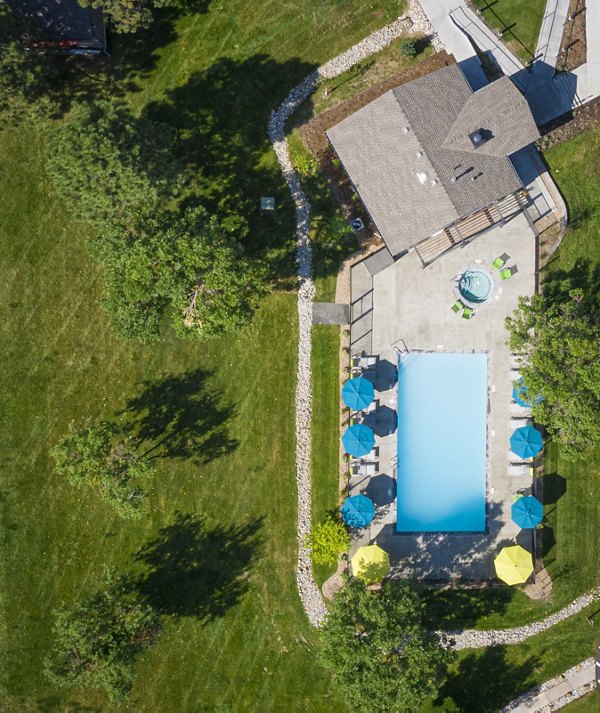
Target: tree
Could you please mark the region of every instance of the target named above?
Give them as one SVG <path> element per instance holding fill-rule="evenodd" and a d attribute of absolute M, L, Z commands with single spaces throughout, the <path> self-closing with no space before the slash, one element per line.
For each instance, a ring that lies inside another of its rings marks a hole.
<path fill-rule="evenodd" d="M 113 705 L 127 699 L 133 683 L 133 666 L 136 656 L 155 642 L 160 630 L 159 615 L 140 596 L 120 582 L 114 580 L 109 572 L 106 589 L 70 608 L 64 607 L 54 610 L 54 647 L 45 660 L 45 673 L 50 682 L 59 687 L 78 685 L 104 689 Z"/>
<path fill-rule="evenodd" d="M 152 470 L 151 461 L 139 456 L 132 439 L 125 434 L 117 425 L 111 422 L 103 422 L 99 426 L 80 429 L 71 428 L 53 449 L 51 453 L 55 461 L 55 469 L 58 474 L 65 477 L 74 487 L 91 486 L 98 490 L 100 497 L 111 505 L 122 517 L 130 519 L 142 517 L 141 503 L 145 493 L 137 483 L 147 477 Z"/>
<path fill-rule="evenodd" d="M 117 33 L 133 33 L 141 29 L 147 29 L 151 25 L 153 18 L 153 10 L 157 8 L 173 6 L 177 4 L 176 0 L 78 0 L 83 7 L 90 6 L 96 8 L 101 8 L 110 19 L 112 25 Z"/>
<path fill-rule="evenodd" d="M 74 103 L 69 121 L 61 123 L 50 133 L 47 144 L 47 168 L 56 188 L 77 218 L 103 225 L 109 222 L 123 223 L 141 214 L 151 213 L 155 209 L 159 198 L 164 201 L 173 195 L 180 185 L 179 165 L 174 158 L 175 132 L 171 127 L 142 118 L 135 118 L 125 108 L 103 101 L 92 104 Z"/>
<path fill-rule="evenodd" d="M 407 38 L 400 43 L 400 54 L 404 57 L 411 59 L 415 57 L 417 53 L 417 42 L 416 38 Z"/>
<path fill-rule="evenodd" d="M 51 105 L 47 95 L 57 75 L 53 51 L 49 50 L 41 51 L 34 48 L 36 40 L 40 39 L 33 23 L 26 18 L 18 15 L 2 0 L 0 0 L 0 114 L 3 122 L 14 124 L 38 114 L 46 112 Z"/>
<path fill-rule="evenodd" d="M 308 542 L 311 551 L 312 559 L 315 564 L 332 565 L 336 562 L 340 554 L 348 550 L 350 545 L 350 538 L 344 524 L 333 517 L 329 517 L 312 529 Z"/>
<path fill-rule="evenodd" d="M 509 346 L 515 352 L 529 355 L 529 360 L 520 370 L 535 421 L 540 423 L 561 443 L 561 454 L 572 460 L 579 458 L 586 449 L 600 443 L 600 322 L 598 313 L 579 290 L 572 290 L 556 299 L 539 293 L 530 298 L 522 297 L 512 317 L 507 318 L 507 327 L 510 333 Z"/>
<path fill-rule="evenodd" d="M 221 228 L 214 217 L 210 217 L 202 207 L 187 208 L 180 216 L 169 214 L 145 217 L 130 229 L 115 228 L 111 236 L 105 236 L 96 251 L 108 269 L 105 293 L 105 304 L 119 332 L 126 336 L 148 341 L 157 337 L 162 316 L 170 304 L 173 326 L 180 336 L 202 340 L 238 330 L 248 323 L 266 289 L 262 267 L 245 257 L 242 246 Z"/>
<path fill-rule="evenodd" d="M 371 592 L 358 580 L 352 580 L 335 597 L 328 617 L 321 629 L 322 650 L 319 657 L 323 665 L 338 678 L 352 710 L 368 713 L 384 712 L 417 711 L 426 700 L 436 694 L 445 679 L 449 653 L 440 647 L 437 635 L 426 631 L 421 622 L 421 604 L 416 594 L 407 584 L 385 581 L 380 592 Z"/>

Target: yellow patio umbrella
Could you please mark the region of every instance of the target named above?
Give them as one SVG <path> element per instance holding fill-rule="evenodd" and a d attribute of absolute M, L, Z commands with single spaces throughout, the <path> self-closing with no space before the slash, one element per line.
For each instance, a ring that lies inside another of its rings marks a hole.
<path fill-rule="evenodd" d="M 381 581 L 390 571 L 389 554 L 376 545 L 364 546 L 359 548 L 351 560 L 352 570 L 353 575 L 367 584 Z"/>
<path fill-rule="evenodd" d="M 516 546 L 504 547 L 494 561 L 496 575 L 507 584 L 512 585 L 523 583 L 529 578 L 534 568 L 531 554 L 521 546 L 515 545 Z"/>

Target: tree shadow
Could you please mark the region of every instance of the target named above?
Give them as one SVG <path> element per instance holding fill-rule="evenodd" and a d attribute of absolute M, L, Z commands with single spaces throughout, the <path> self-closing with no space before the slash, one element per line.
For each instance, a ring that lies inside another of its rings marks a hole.
<path fill-rule="evenodd" d="M 209 211 L 224 218 L 223 225 L 243 241 L 249 256 L 267 259 L 273 279 L 294 275 L 295 217 L 287 186 L 272 153 L 267 133 L 267 125 L 271 111 L 277 108 L 292 87 L 314 69 L 312 65 L 295 58 L 280 64 L 265 54 L 258 54 L 242 61 L 222 57 L 205 70 L 194 73 L 184 85 L 168 92 L 166 99 L 149 105 L 145 111 L 150 118 L 176 126 L 179 137 L 179 155 L 186 164 L 191 188 Z M 275 196 L 277 209 L 274 215 L 261 215 L 260 196 Z"/>
<path fill-rule="evenodd" d="M 569 296 L 569 292 L 575 289 L 582 290 L 583 294 L 582 302 L 592 315 L 600 316 L 600 291 L 596 288 L 600 282 L 600 263 L 594 263 L 586 258 L 579 258 L 569 270 L 556 269 L 544 272 L 544 296 L 550 304 L 554 303 L 558 304 L 564 302 Z"/>
<path fill-rule="evenodd" d="M 516 664 L 507 660 L 507 646 L 498 646 L 471 653 L 461 658 L 456 671 L 452 673 L 440 691 L 437 702 L 442 704 L 444 700 L 452 699 L 459 710 L 468 713 L 495 713 L 503 706 L 533 686 L 532 676 L 539 663 L 539 657 L 532 656 L 522 663 Z"/>
<path fill-rule="evenodd" d="M 163 528 L 134 555 L 135 562 L 143 568 L 141 574 L 129 577 L 129 583 L 158 613 L 175 617 L 193 617 L 205 623 L 223 616 L 231 607 L 238 604 L 249 588 L 249 578 L 253 565 L 261 555 L 263 518 L 255 518 L 242 525 L 208 527 L 203 517 L 178 512 L 173 523 Z"/>
<path fill-rule="evenodd" d="M 554 504 L 566 493 L 567 487 L 567 480 L 562 476 L 556 473 L 544 473 L 542 481 L 543 489 L 543 500 L 545 505 Z"/>
<path fill-rule="evenodd" d="M 503 546 L 515 544 L 509 540 L 494 541 L 506 518 L 502 505 L 496 503 L 493 509 L 488 509 L 486 530 L 481 532 L 465 532 L 397 533 L 395 523 L 385 525 L 377 535 L 377 544 L 389 553 L 394 577 L 405 579 L 410 578 L 420 583 L 420 593 L 424 606 L 424 618 L 427 628 L 449 631 L 473 627 L 486 615 L 503 613 L 514 596 L 513 589 L 504 584 L 500 585 L 494 575 L 493 559 Z M 487 586 L 481 586 L 482 581 L 490 582 Z"/>
<path fill-rule="evenodd" d="M 232 405 L 221 405 L 222 398 L 206 383 L 213 373 L 209 370 L 197 369 L 180 374 L 168 376 L 158 381 L 147 381 L 143 383 L 141 392 L 129 400 L 120 415 L 124 415 L 130 432 L 138 439 L 140 448 L 146 448 L 145 455 L 149 457 L 176 458 L 191 458 L 194 463 L 204 464 L 233 451 L 239 442 L 229 436 L 226 424 L 234 412 Z"/>

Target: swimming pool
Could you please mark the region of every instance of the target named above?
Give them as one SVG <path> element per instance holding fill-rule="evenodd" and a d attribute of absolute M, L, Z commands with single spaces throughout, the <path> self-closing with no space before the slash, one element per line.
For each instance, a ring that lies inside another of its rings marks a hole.
<path fill-rule="evenodd" d="M 487 355 L 482 353 L 410 353 L 398 361 L 397 490 L 397 532 L 480 532 L 485 530 L 486 436 L 487 432 Z"/>

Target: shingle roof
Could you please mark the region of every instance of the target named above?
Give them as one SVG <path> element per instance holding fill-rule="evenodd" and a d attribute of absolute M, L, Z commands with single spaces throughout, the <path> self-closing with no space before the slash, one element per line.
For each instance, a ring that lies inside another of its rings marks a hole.
<path fill-rule="evenodd" d="M 96 47 L 102 50 L 105 46 L 105 32 L 102 11 L 88 7 L 82 7 L 77 0 L 6 0 L 7 4 L 16 12 L 32 19 L 36 24 L 41 32 L 50 40 L 70 40 L 77 41 L 89 47 Z"/>
<path fill-rule="evenodd" d="M 391 90 L 330 129 L 327 134 L 337 153 L 392 254 L 396 255 L 457 219 L 480 209 L 518 189 L 522 185 L 507 156 L 535 140 L 539 135 L 526 101 L 508 78 L 502 78 L 473 94 L 457 64 L 442 69 Z M 475 148 L 468 134 L 483 129 L 487 140 Z"/>

